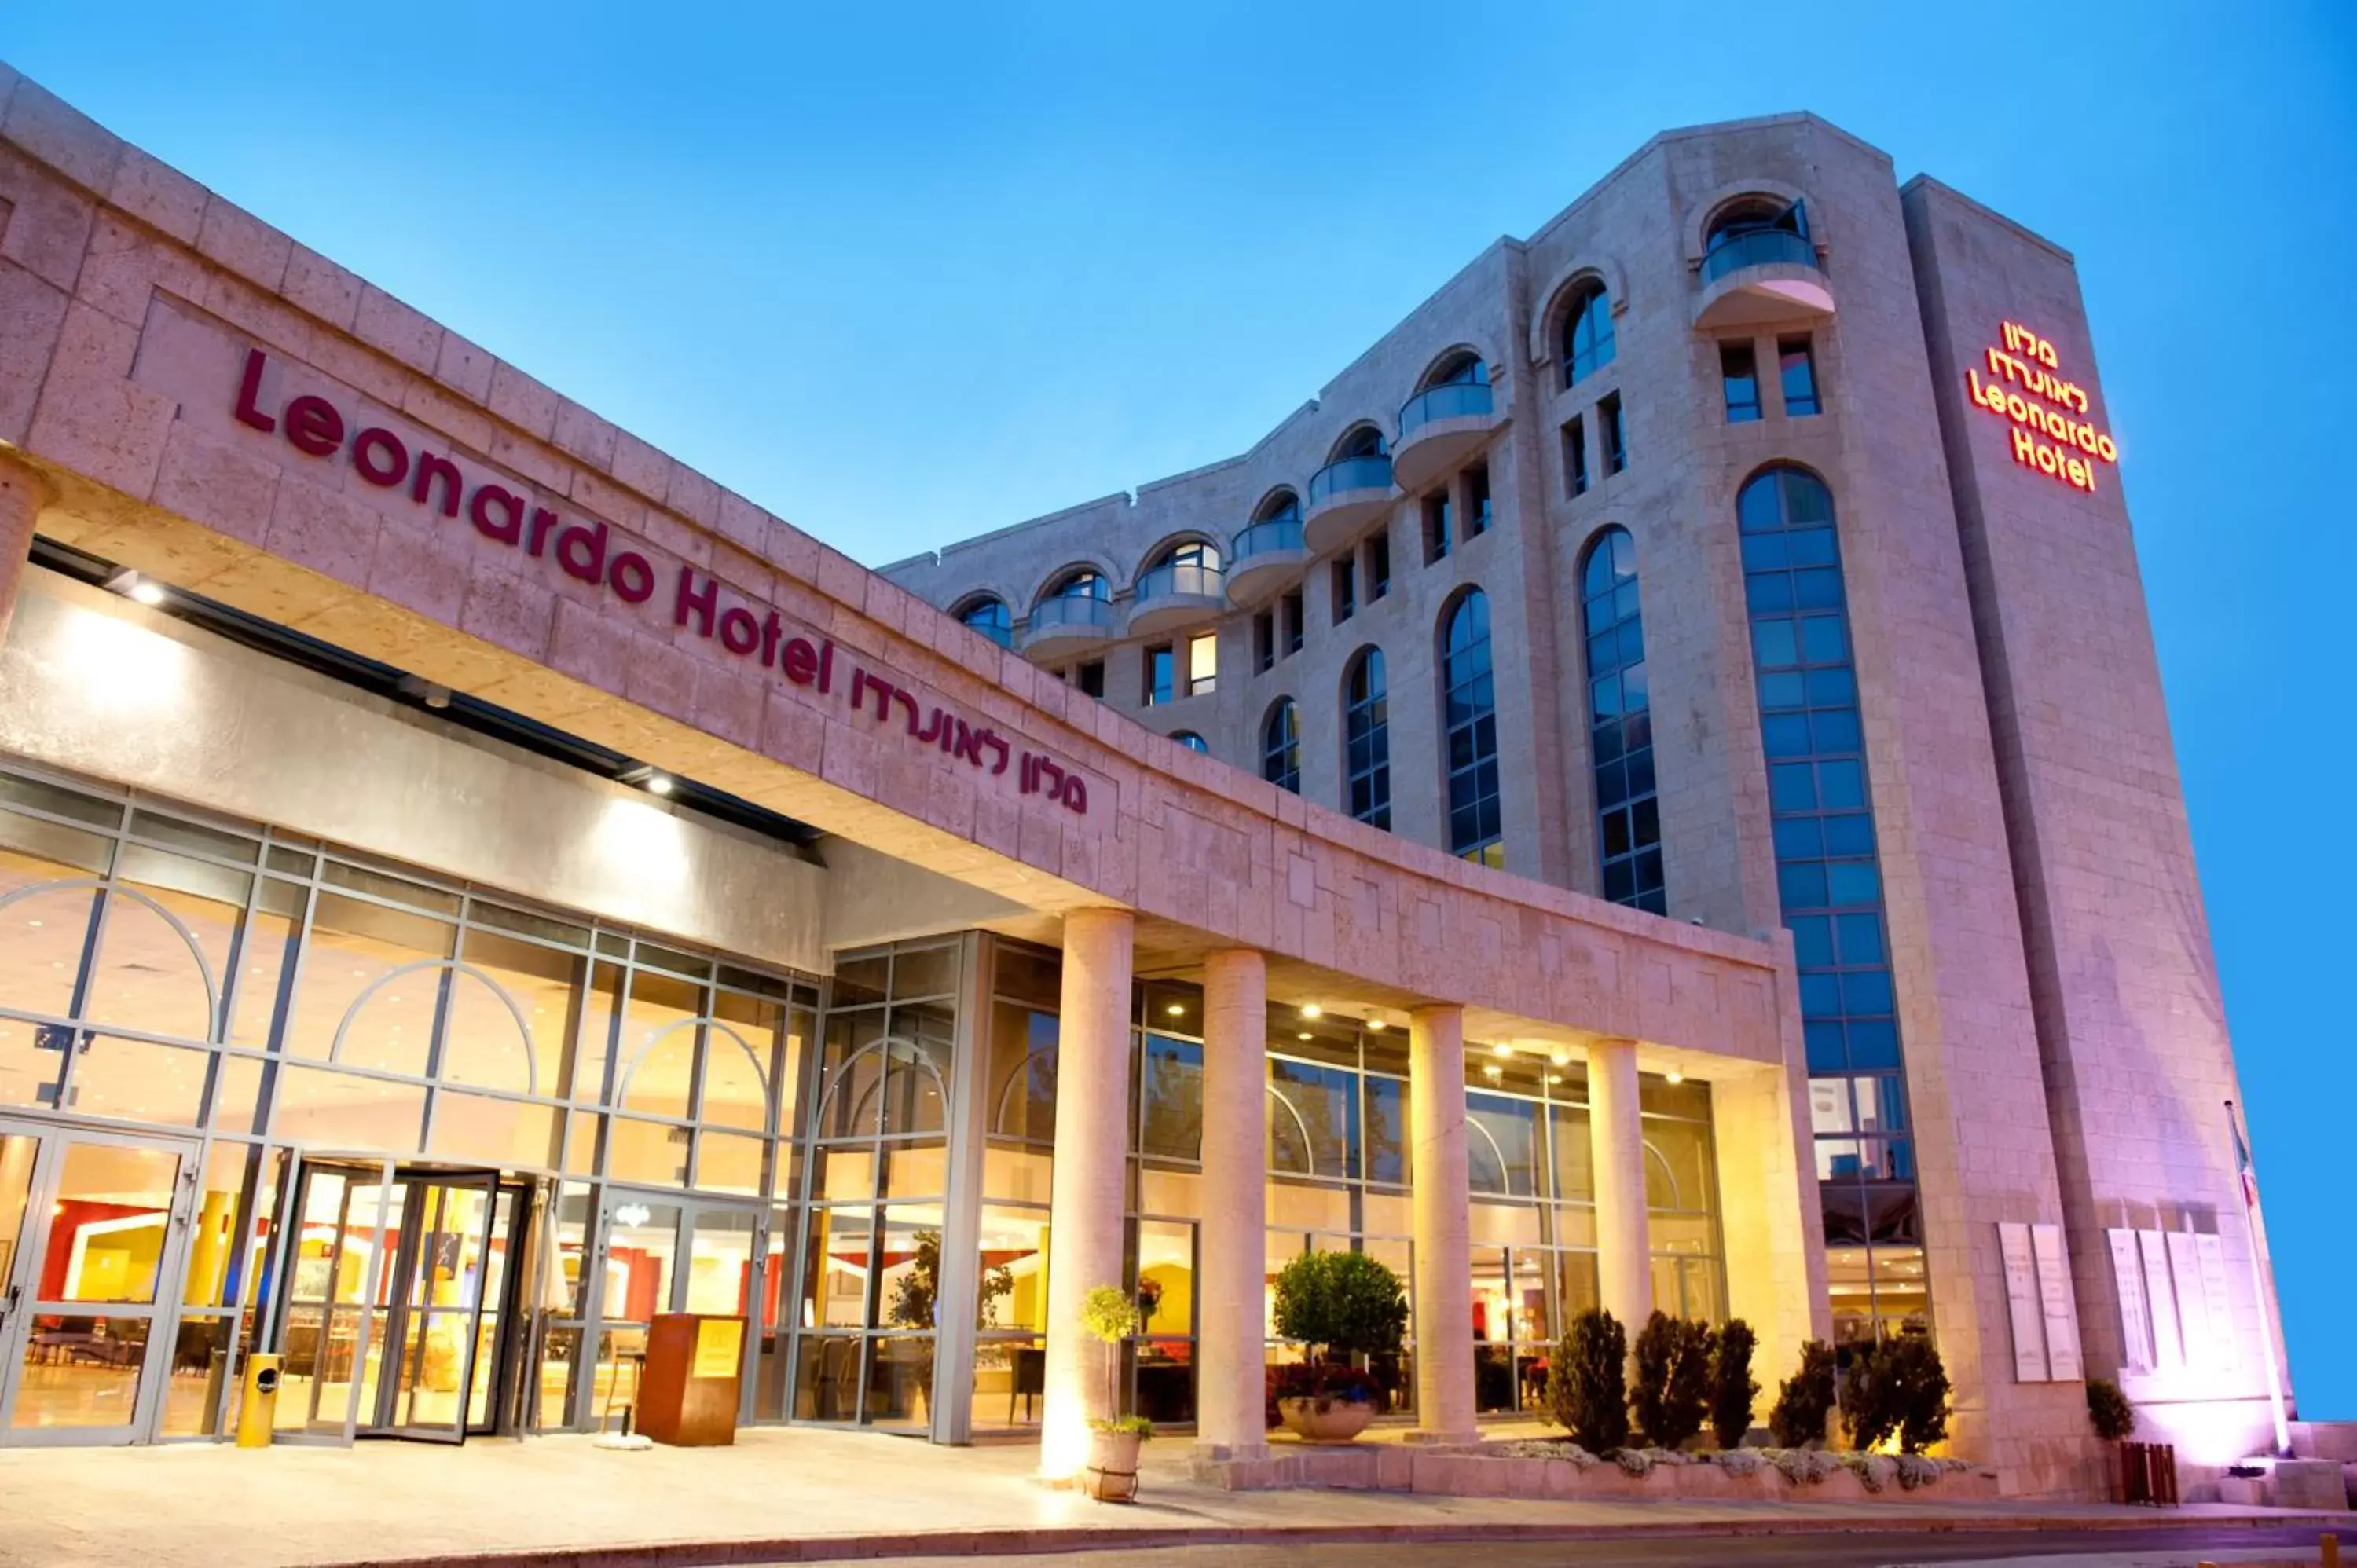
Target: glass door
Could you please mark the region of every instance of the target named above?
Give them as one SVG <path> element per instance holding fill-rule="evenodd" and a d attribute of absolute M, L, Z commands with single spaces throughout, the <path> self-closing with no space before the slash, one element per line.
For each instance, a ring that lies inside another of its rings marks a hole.
<path fill-rule="evenodd" d="M 173 1283 L 180 1263 L 178 1244 L 187 1232 L 196 1174 L 194 1147 L 67 1128 L 0 1122 L 0 1444 L 108 1444 L 138 1441 L 153 1425 L 174 1329 Z"/>
<path fill-rule="evenodd" d="M 759 1365 L 759 1309 L 769 1295 L 764 1272 L 785 1262 L 770 1249 L 770 1210 L 761 1203 L 643 1194 L 610 1188 L 602 1195 L 589 1291 L 585 1292 L 584 1312 L 594 1313 L 595 1360 L 587 1409 L 579 1418 L 593 1427 L 635 1402 L 648 1333 L 655 1314 L 683 1312 L 747 1318 L 748 1348 L 740 1390 L 739 1421 L 755 1419 L 753 1371 Z"/>
<path fill-rule="evenodd" d="M 391 1375 L 381 1379 L 378 1409 L 364 1415 L 359 1434 L 403 1436 L 449 1442 L 462 1441 L 467 1433 L 486 1300 L 497 1298 L 490 1276 L 501 1268 L 491 1240 L 499 1205 L 495 1173 L 460 1176 L 401 1176 L 395 1184 L 403 1196 L 404 1225 L 392 1273 L 385 1347 L 395 1359 Z"/>
<path fill-rule="evenodd" d="M 404 1226 L 406 1197 L 387 1163 L 328 1163 L 305 1160 L 296 1184 L 282 1276 L 285 1282 L 276 1340 L 284 1358 L 275 1426 L 281 1439 L 305 1437 L 350 1442 L 362 1413 L 376 1410 L 377 1371 L 391 1301 L 392 1263 Z"/>

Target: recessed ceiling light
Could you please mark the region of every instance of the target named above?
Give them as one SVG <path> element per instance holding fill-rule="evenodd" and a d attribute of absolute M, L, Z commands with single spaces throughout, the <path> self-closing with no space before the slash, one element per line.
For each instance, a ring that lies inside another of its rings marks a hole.
<path fill-rule="evenodd" d="M 1303 1004 L 1299 1010 L 1300 1016 L 1306 1019 L 1315 1020 L 1322 1016 L 1323 1009 L 1319 1004 L 1314 1003 Z"/>
<path fill-rule="evenodd" d="M 1681 1084 L 1684 1080 L 1684 1074 L 1679 1070 L 1673 1069 L 1664 1075 L 1667 1082 L 1673 1085 Z"/>
<path fill-rule="evenodd" d="M 1184 1004 L 1174 1002 L 1167 1005 L 1166 1012 L 1168 1015 L 1175 1017 L 1183 1015 L 1185 1009 Z"/>
<path fill-rule="evenodd" d="M 658 771 L 650 775 L 646 782 L 646 787 L 651 792 L 660 796 L 667 796 L 672 792 L 673 786 L 673 779 L 667 775 Z"/>
<path fill-rule="evenodd" d="M 1298 1040 L 1306 1042 L 1312 1040 L 1314 1036 L 1311 1031 L 1300 1031 L 1297 1036 Z"/>
<path fill-rule="evenodd" d="M 1370 1016 L 1365 1021 L 1365 1027 L 1371 1032 L 1381 1032 L 1387 1026 L 1384 1020 L 1379 1017 Z"/>
<path fill-rule="evenodd" d="M 1499 1042 L 1492 1047 L 1493 1053 L 1500 1058 L 1511 1058 L 1514 1053 L 1514 1048 L 1511 1042 Z"/>

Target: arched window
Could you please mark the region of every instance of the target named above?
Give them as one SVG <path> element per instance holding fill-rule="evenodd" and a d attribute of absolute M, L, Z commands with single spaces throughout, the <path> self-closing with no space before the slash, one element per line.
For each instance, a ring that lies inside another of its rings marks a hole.
<path fill-rule="evenodd" d="M 1922 1280 L 1910 1144 L 1906 1137 L 1900 1039 L 1840 552 L 1832 498 L 1821 479 L 1800 468 L 1781 464 L 1761 471 L 1741 488 L 1737 509 L 1782 918 L 1792 935 L 1816 1132 L 1816 1161 L 1826 1237 L 1832 1245 L 1867 1248 L 1876 1316 L 1889 1321 L 1921 1310 Z"/>
<path fill-rule="evenodd" d="M 1778 262 L 1816 265 L 1815 251 L 1810 242 L 1804 202 L 1755 196 L 1732 202 L 1712 217 L 1706 232 L 1703 279 L 1706 283 L 1739 267 Z"/>
<path fill-rule="evenodd" d="M 1502 830 L 1490 620 L 1486 596 L 1478 589 L 1465 591 L 1447 618 L 1441 651 L 1443 704 L 1448 789 L 1448 841 L 1451 853 L 1494 866 L 1502 866 Z"/>
<path fill-rule="evenodd" d="M 1345 766 L 1344 803 L 1350 816 L 1387 831 L 1391 822 L 1386 676 L 1381 650 L 1371 648 L 1361 651 L 1350 667 L 1345 684 Z"/>
<path fill-rule="evenodd" d="M 1169 738 L 1178 744 L 1194 752 L 1209 755 L 1210 748 L 1204 737 L 1196 732 L 1181 730 L 1172 734 Z"/>
<path fill-rule="evenodd" d="M 1434 366 L 1418 388 L 1420 392 L 1445 385 L 1484 385 L 1489 381 L 1486 365 L 1480 356 L 1469 350 L 1458 350 L 1446 357 Z"/>
<path fill-rule="evenodd" d="M 1617 347 L 1609 294 L 1601 283 L 1592 281 L 1575 295 L 1564 316 L 1560 350 L 1566 387 L 1575 383 L 1612 361 Z"/>
<path fill-rule="evenodd" d="M 1329 465 L 1360 457 L 1385 456 L 1388 451 L 1387 442 L 1378 428 L 1371 424 L 1361 424 L 1346 433 L 1337 444 Z"/>
<path fill-rule="evenodd" d="M 1290 521 L 1298 522 L 1300 515 L 1300 501 L 1295 491 L 1288 488 L 1278 489 L 1264 499 L 1252 517 L 1253 524 Z"/>
<path fill-rule="evenodd" d="M 1299 730 L 1297 707 L 1291 698 L 1280 698 L 1269 710 L 1262 729 L 1262 765 L 1264 779 L 1297 795 L 1300 790 Z"/>
<path fill-rule="evenodd" d="M 1070 569 L 1058 578 L 1042 596 L 1043 600 L 1085 598 L 1103 601 L 1111 598 L 1111 587 L 1103 575 L 1090 566 Z"/>
<path fill-rule="evenodd" d="M 1591 742 L 1604 896 L 1614 902 L 1665 915 L 1666 904 L 1640 592 L 1632 539 L 1626 530 L 1613 526 L 1597 537 L 1589 548 L 1581 578 L 1582 615 L 1587 665 Z"/>
<path fill-rule="evenodd" d="M 1222 555 L 1215 544 L 1199 539 L 1175 542 L 1157 553 L 1137 579 L 1136 595 L 1140 600 L 1174 594 L 1217 596 L 1222 589 Z"/>
<path fill-rule="evenodd" d="M 995 596 L 984 595 L 972 597 L 963 603 L 953 613 L 963 624 L 1005 646 L 1011 644 L 1012 633 L 1011 617 L 1005 603 Z"/>

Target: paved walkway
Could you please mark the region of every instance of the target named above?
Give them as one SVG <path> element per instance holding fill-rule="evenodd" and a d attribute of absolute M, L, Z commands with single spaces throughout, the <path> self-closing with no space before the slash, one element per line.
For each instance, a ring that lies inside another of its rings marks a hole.
<path fill-rule="evenodd" d="M 1134 1508 L 1102 1505 L 1034 1482 L 1031 1446 L 946 1449 L 873 1434 L 764 1429 L 727 1449 L 610 1452 L 576 1437 L 469 1442 L 463 1449 L 386 1442 L 346 1449 L 281 1447 L 257 1453 L 214 1445 L 102 1450 L 14 1450 L 0 1456 L 0 1564 L 238 1568 L 473 1560 L 517 1553 L 531 1568 L 921 1555 L 1023 1555 L 1084 1546 L 1308 1542 L 1304 1534 L 1377 1540 L 1779 1533 L 1823 1530 L 2151 1526 L 2152 1510 L 2061 1505 L 1555 1503 L 1342 1492 L 1223 1493 L 1186 1480 L 1180 1444 L 1147 1457 L 1145 1500 Z M 2320 1516 L 2188 1507 L 2179 1518 L 2279 1523 Z"/>

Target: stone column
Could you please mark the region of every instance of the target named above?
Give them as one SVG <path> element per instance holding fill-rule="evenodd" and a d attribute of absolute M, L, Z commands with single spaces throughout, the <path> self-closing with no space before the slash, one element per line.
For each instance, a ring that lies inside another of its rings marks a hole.
<path fill-rule="evenodd" d="M 1078 1324 L 1082 1300 L 1092 1287 L 1123 1284 L 1134 917 L 1125 909 L 1091 908 L 1070 912 L 1064 921 L 1049 1246 L 1047 1341 L 1040 1461 L 1041 1475 L 1056 1479 L 1075 1475 L 1085 1466 L 1090 1439 L 1089 1418 L 1119 1413 L 1107 1408 L 1108 1358 L 1117 1366 L 1120 1348 L 1104 1346 L 1086 1334 Z"/>
<path fill-rule="evenodd" d="M 1635 1042 L 1624 1039 L 1598 1042 L 1588 1049 L 1591 1144 L 1595 1187 L 1601 1305 L 1621 1322 L 1632 1344 L 1653 1308 L 1643 1147 Z"/>
<path fill-rule="evenodd" d="M 1471 1315 L 1469 1176 L 1462 1009 L 1433 1006 L 1410 1013 L 1411 1171 L 1415 1252 L 1415 1356 L 1419 1441 L 1470 1442 L 1476 1435 L 1476 1402 Z"/>
<path fill-rule="evenodd" d="M 37 471 L 12 454 L 0 449 L 0 641 L 4 641 L 29 553 L 38 513 L 50 496 L 48 483 Z"/>
<path fill-rule="evenodd" d="M 1211 954 L 1205 961 L 1200 1270 L 1196 1284 L 1198 1349 L 1198 1449 L 1209 1458 L 1251 1458 L 1265 1455 L 1265 1350 L 1267 1009 L 1265 959 L 1257 950 L 1239 950 Z"/>

